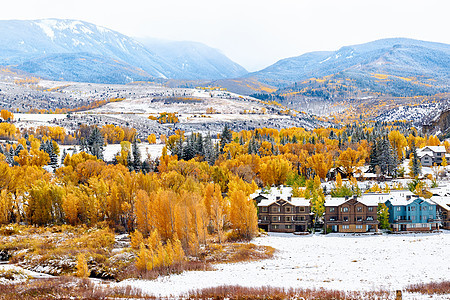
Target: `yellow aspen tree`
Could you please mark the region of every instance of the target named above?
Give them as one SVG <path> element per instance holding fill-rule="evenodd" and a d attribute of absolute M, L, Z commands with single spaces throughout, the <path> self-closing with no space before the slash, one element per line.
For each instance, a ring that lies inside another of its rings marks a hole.
<path fill-rule="evenodd" d="M 150 203 L 150 199 L 146 191 L 142 190 L 138 190 L 136 194 L 135 206 L 136 222 L 138 230 L 144 235 L 148 235 L 151 227 L 150 209 L 151 209 Z"/>
<path fill-rule="evenodd" d="M 135 264 L 136 268 L 141 272 L 153 269 L 153 267 L 154 266 L 150 265 L 151 268 L 148 268 L 149 256 L 149 252 L 145 247 L 144 243 L 141 243 L 139 246 L 139 251 Z"/>
<path fill-rule="evenodd" d="M 76 276 L 81 278 L 85 278 L 89 277 L 90 273 L 87 263 L 86 258 L 84 253 L 82 253 L 77 255 L 76 274 Z"/>
<path fill-rule="evenodd" d="M 63 199 L 63 208 L 66 219 L 67 222 L 71 225 L 76 225 L 78 221 L 78 213 L 79 201 L 77 196 L 72 193 L 68 193 Z"/>
<path fill-rule="evenodd" d="M 343 184 L 341 175 L 340 174 L 339 172 L 336 176 L 336 188 L 341 188 Z"/>
<path fill-rule="evenodd" d="M 231 227 L 235 232 L 237 234 L 237 238 L 241 239 L 249 240 L 253 238 L 257 233 L 258 229 L 257 213 L 256 208 L 253 202 L 242 190 L 236 190 L 231 192 L 229 199 L 230 203 L 230 217 Z"/>
<path fill-rule="evenodd" d="M 134 249 L 139 249 L 140 245 L 144 242 L 144 239 L 142 233 L 138 230 L 136 229 L 135 231 L 130 234 L 131 243 L 131 247 Z"/>

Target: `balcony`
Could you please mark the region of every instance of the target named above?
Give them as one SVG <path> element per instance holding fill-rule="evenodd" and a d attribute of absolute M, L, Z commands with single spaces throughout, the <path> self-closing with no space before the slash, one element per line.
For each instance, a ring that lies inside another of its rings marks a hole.
<path fill-rule="evenodd" d="M 258 220 L 258 224 L 270 224 L 270 221 L 268 220 Z"/>
<path fill-rule="evenodd" d="M 435 219 L 427 219 L 427 222 L 430 223 L 437 223 L 441 222 L 441 219 L 437 218 Z"/>
<path fill-rule="evenodd" d="M 413 222 L 410 220 L 394 220 L 394 222 L 392 223 L 397 224 L 408 224 Z"/>

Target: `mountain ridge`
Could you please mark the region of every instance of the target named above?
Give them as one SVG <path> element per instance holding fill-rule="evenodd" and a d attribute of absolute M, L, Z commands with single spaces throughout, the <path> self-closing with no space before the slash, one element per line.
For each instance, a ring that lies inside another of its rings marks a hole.
<path fill-rule="evenodd" d="M 34 70 L 38 75 L 52 78 L 53 74 L 48 72 L 43 59 L 48 55 L 62 54 L 75 56 L 81 53 L 87 53 L 98 57 L 103 56 L 104 61 L 118 60 L 119 65 L 125 65 L 144 70 L 146 78 L 203 79 L 216 79 L 239 76 L 247 73 L 244 69 L 224 56 L 217 62 L 218 66 L 229 64 L 239 72 L 219 73 L 214 68 L 214 60 L 208 66 L 196 65 L 194 71 L 187 72 L 177 66 L 175 61 L 170 61 L 158 55 L 153 51 L 135 39 L 122 34 L 116 31 L 84 21 L 64 19 L 41 19 L 39 20 L 0 20 L 0 64 L 7 65 L 12 65 L 23 68 L 30 65 L 29 60 L 34 62 Z M 56 73 L 67 72 L 72 68 L 79 67 L 86 71 L 90 65 L 77 64 L 73 66 L 65 64 L 66 70 L 56 70 Z M 76 81 L 88 81 L 93 74 L 83 76 Z M 143 76 L 137 76 L 136 79 L 132 76 L 129 81 L 141 80 Z M 31 69 L 23 69 L 22 70 L 30 73 Z M 195 65 L 195 58 L 189 61 Z M 73 69 L 74 73 L 78 73 L 79 69 Z M 95 71 L 102 71 L 97 67 Z M 184 59 L 190 60 L 189 56 Z M 40 59 L 40 63 L 35 62 Z M 109 67 L 109 71 L 114 69 Z"/>

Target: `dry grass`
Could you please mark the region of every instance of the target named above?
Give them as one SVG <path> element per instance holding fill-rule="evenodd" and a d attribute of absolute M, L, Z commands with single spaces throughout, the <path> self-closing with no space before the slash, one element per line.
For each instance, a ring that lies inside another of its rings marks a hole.
<path fill-rule="evenodd" d="M 254 288 L 238 286 L 219 286 L 221 287 L 208 288 L 189 292 L 189 299 L 284 299 L 325 300 L 338 300 L 342 299 L 349 300 L 357 300 L 361 299 L 370 300 L 393 299 L 394 294 L 388 291 L 380 290 L 382 291 L 356 292 L 349 292 L 320 289 L 296 289 L 292 288 L 288 289 L 267 286 Z"/>
<path fill-rule="evenodd" d="M 214 263 L 232 263 L 248 261 L 253 261 L 272 258 L 276 250 L 273 247 L 256 245 L 249 243 L 226 243 L 221 245 L 217 244 L 208 245 L 205 250 L 201 255 L 203 260 L 207 262 Z"/>
<path fill-rule="evenodd" d="M 151 280 L 155 279 L 160 276 L 165 276 L 173 274 L 179 274 L 185 271 L 207 271 L 212 270 L 211 264 L 199 261 L 185 261 L 180 263 L 176 263 L 170 266 L 165 267 L 161 267 L 155 268 L 149 271 L 141 271 L 136 268 L 134 264 L 130 265 L 118 276 L 114 279 L 120 280 L 119 281 L 132 278 Z"/>
<path fill-rule="evenodd" d="M 155 299 L 154 297 L 150 297 L 142 294 L 140 290 L 129 287 L 118 288 L 116 287 L 113 288 L 106 285 L 95 285 L 89 280 L 85 279 L 83 280 L 71 277 L 58 277 L 54 279 L 45 279 L 35 280 L 20 284 L 16 284 L 0 285 L 0 300 L 33 300 L 56 299 Z"/>
<path fill-rule="evenodd" d="M 406 291 L 413 293 L 428 294 L 428 295 L 437 294 L 450 294 L 450 281 L 444 281 L 440 282 L 435 282 L 427 283 L 413 284 L 406 287 Z"/>

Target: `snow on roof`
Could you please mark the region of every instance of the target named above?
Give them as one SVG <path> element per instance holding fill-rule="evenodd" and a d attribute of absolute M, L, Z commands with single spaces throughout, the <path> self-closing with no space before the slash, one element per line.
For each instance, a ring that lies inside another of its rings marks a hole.
<path fill-rule="evenodd" d="M 446 151 L 446 150 L 445 146 L 425 146 L 425 147 L 418 149 L 418 152 L 428 151 L 437 152 L 445 153 Z"/>
<path fill-rule="evenodd" d="M 256 206 L 269 206 L 275 202 L 277 200 L 271 199 L 263 199 L 265 200 L 261 200 L 261 202 Z"/>
<path fill-rule="evenodd" d="M 327 198 L 324 204 L 324 206 L 338 206 L 346 202 L 349 199 L 341 198 L 333 198 L 329 197 L 331 198 Z"/>
<path fill-rule="evenodd" d="M 447 210 L 448 211 L 450 211 L 450 197 L 449 197 L 434 196 L 430 198 L 431 201 Z"/>
<path fill-rule="evenodd" d="M 368 194 L 361 195 L 363 196 L 357 199 L 357 200 L 367 206 L 376 206 L 380 203 L 384 203 L 385 202 L 393 196 L 387 193 L 370 193 Z"/>
<path fill-rule="evenodd" d="M 297 197 L 292 197 L 290 203 L 293 204 L 295 206 L 310 206 L 310 201 L 308 199 Z"/>
<path fill-rule="evenodd" d="M 296 197 L 292 198 L 289 200 L 286 198 L 280 199 L 276 199 L 276 197 L 275 196 L 271 196 L 267 199 L 265 199 L 261 201 L 258 205 L 259 206 L 269 206 L 276 202 L 278 200 L 284 200 L 288 203 L 294 206 L 309 206 L 310 204 L 309 200 L 308 200 L 304 198 Z"/>
<path fill-rule="evenodd" d="M 422 198 L 416 196 L 409 199 L 408 199 L 404 197 L 394 197 L 388 200 L 390 200 L 390 201 L 393 206 L 405 206 L 410 204 L 417 200 L 425 201 L 426 202 L 431 205 L 436 205 L 431 200 Z"/>

